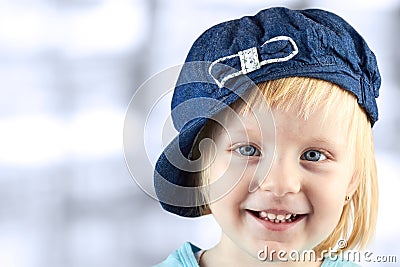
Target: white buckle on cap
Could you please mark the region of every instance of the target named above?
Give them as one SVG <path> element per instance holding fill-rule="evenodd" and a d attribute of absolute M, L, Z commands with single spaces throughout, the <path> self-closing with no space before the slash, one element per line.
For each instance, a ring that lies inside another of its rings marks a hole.
<path fill-rule="evenodd" d="M 254 47 L 248 49 L 237 52 L 240 59 L 242 72 L 244 74 L 246 74 L 255 70 L 259 69 L 261 66 L 259 61 L 257 49 L 258 48 Z"/>
<path fill-rule="evenodd" d="M 259 59 L 257 47 L 254 47 L 240 51 L 236 54 L 231 55 L 220 58 L 212 62 L 209 67 L 208 71 L 211 76 L 219 87 L 220 88 L 224 87 L 225 83 L 229 80 L 240 75 L 246 74 L 259 69 L 265 65 L 274 63 L 287 61 L 294 57 L 298 52 L 298 48 L 296 44 L 292 38 L 287 36 L 279 36 L 272 38 L 263 43 L 262 47 L 267 44 L 272 42 L 281 41 L 288 41 L 292 45 L 293 51 L 285 57 L 273 58 L 267 60 L 259 61 Z M 220 81 L 215 77 L 211 73 L 212 69 L 216 64 L 226 60 L 235 57 L 239 57 L 241 65 L 241 70 L 237 71 L 226 76 Z"/>

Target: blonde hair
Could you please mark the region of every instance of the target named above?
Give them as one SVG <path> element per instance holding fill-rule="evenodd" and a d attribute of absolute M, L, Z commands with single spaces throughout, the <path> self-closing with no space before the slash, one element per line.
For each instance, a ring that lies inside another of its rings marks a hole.
<path fill-rule="evenodd" d="M 349 201 L 344 207 L 339 222 L 327 238 L 314 248 L 316 253 L 335 248 L 339 239 L 347 240 L 347 245 L 343 250 L 357 248 L 363 250 L 374 234 L 377 217 L 378 201 L 378 186 L 372 130 L 368 116 L 358 103 L 354 95 L 332 83 L 318 79 L 301 77 L 290 77 L 266 82 L 257 85 L 270 107 L 286 111 L 295 105 L 299 107 L 297 115 L 306 120 L 322 103 L 325 108 L 325 114 L 335 111 L 337 119 L 348 118 L 348 122 L 340 124 L 348 127 L 347 133 L 349 145 L 355 145 L 355 160 L 354 165 L 355 169 L 353 177 L 359 185 Z M 250 92 L 246 97 L 245 101 L 239 100 L 231 106 L 237 113 L 243 113 L 254 107 L 261 101 L 257 94 Z M 194 146 L 195 148 L 204 137 L 212 138 L 222 126 L 210 119 L 201 132 Z M 208 183 L 207 167 L 197 178 L 199 185 L 204 185 Z M 202 205 L 198 208 L 202 215 L 210 212 L 207 205 Z M 207 193 L 203 191 L 199 196 L 202 200 L 207 199 Z"/>

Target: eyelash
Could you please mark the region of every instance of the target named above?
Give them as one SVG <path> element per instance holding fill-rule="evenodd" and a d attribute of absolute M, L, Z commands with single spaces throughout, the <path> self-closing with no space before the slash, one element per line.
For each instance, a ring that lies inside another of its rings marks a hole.
<path fill-rule="evenodd" d="M 308 161 L 312 162 L 315 162 L 324 161 L 330 158 L 327 152 L 322 151 L 315 149 L 310 149 L 306 151 L 300 156 L 301 161 L 302 160 Z M 319 156 L 317 160 L 310 160 L 305 158 L 306 153 L 310 153 L 308 152 L 312 152 L 318 154 L 319 154 Z M 322 161 L 321 158 L 321 157 L 323 157 Z"/>
<path fill-rule="evenodd" d="M 261 151 L 255 146 L 250 144 L 246 144 L 244 145 L 240 145 L 235 147 L 233 150 L 234 151 L 242 156 L 247 157 L 260 157 L 261 155 Z M 242 154 L 243 150 L 241 153 L 240 149 L 242 148 L 246 148 L 244 147 L 250 147 L 254 149 L 254 153 L 252 155 L 248 155 Z"/>

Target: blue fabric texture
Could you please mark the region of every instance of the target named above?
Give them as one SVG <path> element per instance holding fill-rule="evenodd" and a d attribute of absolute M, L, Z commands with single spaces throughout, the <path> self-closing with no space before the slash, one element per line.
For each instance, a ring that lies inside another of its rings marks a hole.
<path fill-rule="evenodd" d="M 196 186 L 196 182 L 189 178 L 195 164 L 189 160 L 192 147 L 197 135 L 208 119 L 236 101 L 256 84 L 281 78 L 299 76 L 322 79 L 337 84 L 357 97 L 358 102 L 368 115 L 372 126 L 378 119 L 378 111 L 375 98 L 378 97 L 381 80 L 375 56 L 364 40 L 353 27 L 340 17 L 327 11 L 315 9 L 295 10 L 280 7 L 262 10 L 255 15 L 221 23 L 207 30 L 195 41 L 188 54 L 175 87 L 171 107 L 171 113 L 174 125 L 180 134 L 166 147 L 156 163 L 154 175 L 155 191 L 162 206 L 165 210 L 184 217 L 196 217 L 201 215 L 194 203 L 194 194 L 181 188 Z"/>
<path fill-rule="evenodd" d="M 335 260 L 331 260 L 328 258 L 326 258 L 321 266 L 322 267 L 361 267 L 361 266 L 353 262 L 349 261 L 347 261 L 339 259 Z"/>
<path fill-rule="evenodd" d="M 199 267 L 194 254 L 201 249 L 188 242 L 186 242 L 178 249 L 169 255 L 166 260 L 158 264 L 152 267 Z M 326 258 L 321 266 L 322 267 L 357 267 L 361 266 L 352 262 L 339 259 L 337 260 L 333 260 Z"/>
<path fill-rule="evenodd" d="M 199 267 L 194 254 L 200 250 L 199 248 L 188 242 L 185 242 L 181 247 L 169 255 L 166 260 L 152 267 Z"/>

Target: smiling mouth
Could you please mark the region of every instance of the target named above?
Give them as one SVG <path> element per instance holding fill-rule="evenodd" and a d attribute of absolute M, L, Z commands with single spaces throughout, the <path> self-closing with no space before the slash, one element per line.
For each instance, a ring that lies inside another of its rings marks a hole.
<path fill-rule="evenodd" d="M 286 212 L 277 214 L 272 212 L 266 211 L 260 211 L 248 210 L 253 216 L 265 221 L 268 221 L 276 224 L 287 223 L 292 223 L 297 221 L 305 217 L 307 215 L 303 214 L 297 214 Z"/>

